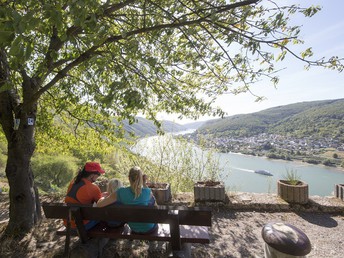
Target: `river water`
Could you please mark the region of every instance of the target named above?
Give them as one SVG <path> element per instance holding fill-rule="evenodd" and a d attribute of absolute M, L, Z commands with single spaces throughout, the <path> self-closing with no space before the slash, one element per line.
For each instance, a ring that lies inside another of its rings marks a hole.
<path fill-rule="evenodd" d="M 321 165 L 316 165 L 300 162 L 277 160 L 269 159 L 264 157 L 260 157 L 231 153 L 218 153 L 216 152 L 212 154 L 215 155 L 221 169 L 221 178 L 225 183 L 227 190 L 232 191 L 264 193 L 277 193 L 277 180 L 283 179 L 288 171 L 296 171 L 301 180 L 309 184 L 309 195 L 328 196 L 333 195 L 335 184 L 344 184 L 344 171 L 341 169 L 328 167 Z M 156 148 L 157 139 L 165 136 L 152 136 L 144 139 L 138 142 L 137 146 L 132 149 L 138 153 L 149 158 L 149 149 Z M 263 169 L 269 171 L 274 176 L 267 176 L 255 173 L 254 171 Z M 141 147 L 137 149 L 138 146 L 144 146 L 144 152 Z M 197 148 L 195 145 L 193 148 Z"/>
<path fill-rule="evenodd" d="M 284 178 L 288 170 L 296 171 L 301 180 L 309 184 L 309 194 L 311 195 L 328 196 L 333 195 L 335 184 L 344 184 L 344 171 L 340 169 L 327 167 L 320 165 L 313 165 L 308 163 L 288 161 L 267 159 L 263 157 L 259 157 L 230 153 L 218 153 L 215 155 L 219 155 L 219 159 L 224 168 L 223 175 L 228 175 L 224 180 L 229 189 L 246 192 L 269 193 L 277 193 L 277 181 Z M 267 176 L 254 173 L 254 170 L 258 170 L 261 169 L 267 170 L 274 175 L 272 176 Z"/>

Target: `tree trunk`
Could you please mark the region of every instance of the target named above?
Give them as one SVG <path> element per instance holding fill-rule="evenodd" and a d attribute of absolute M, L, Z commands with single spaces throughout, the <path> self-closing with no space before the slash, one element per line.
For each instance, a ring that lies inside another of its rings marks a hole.
<path fill-rule="evenodd" d="M 0 87 L 5 86 L 5 90 L 0 92 L 0 123 L 7 140 L 8 148 L 6 170 L 6 174 L 10 188 L 9 193 L 10 204 L 9 213 L 9 222 L 4 234 L 13 237 L 22 235 L 30 231 L 41 215 L 38 192 L 34 185 L 33 174 L 30 166 L 30 162 L 35 149 L 34 131 L 35 127 L 37 108 L 37 102 L 31 98 L 38 88 L 37 81 L 30 78 L 23 72 L 23 82 L 22 102 L 20 96 L 14 87 L 9 89 L 7 85 L 11 85 L 9 76 L 10 72 L 5 49 L 0 49 Z M 20 122 L 18 126 L 15 121 Z"/>
<path fill-rule="evenodd" d="M 35 147 L 33 139 L 33 128 L 27 128 L 29 126 L 22 126 L 26 128 L 21 128 L 12 132 L 13 137 L 8 140 L 8 157 L 6 167 L 6 174 L 9 185 L 9 197 L 10 201 L 9 218 L 9 222 L 5 234 L 12 236 L 16 236 L 27 233 L 41 217 L 40 205 L 39 201 L 38 192 L 34 185 L 33 174 L 30 165 L 30 161 Z"/>
<path fill-rule="evenodd" d="M 34 125 L 27 125 L 28 118 L 24 119 L 21 119 L 21 124 L 18 130 L 13 131 L 14 138 L 9 139 L 8 146 L 8 158 L 6 168 L 6 175 L 8 179 L 10 189 L 9 194 L 10 199 L 9 222 L 5 233 L 13 236 L 28 232 L 40 218 L 41 214 L 39 208 L 40 207 L 38 193 L 34 185 L 34 179 L 30 164 L 30 161 L 34 151 L 35 147 L 33 134 L 34 130 Z"/>

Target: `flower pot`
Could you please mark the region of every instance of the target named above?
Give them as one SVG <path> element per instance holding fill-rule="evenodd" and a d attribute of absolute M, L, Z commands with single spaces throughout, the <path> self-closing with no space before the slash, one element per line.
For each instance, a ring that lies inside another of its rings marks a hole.
<path fill-rule="evenodd" d="M 149 182 L 151 183 L 147 183 L 147 185 L 152 191 L 158 205 L 166 204 L 170 202 L 172 198 L 170 184 L 166 183 L 155 183 Z"/>
<path fill-rule="evenodd" d="M 335 196 L 343 201 L 344 201 L 344 184 L 336 184 L 335 187 Z"/>
<path fill-rule="evenodd" d="M 290 203 L 302 204 L 306 204 L 307 203 L 309 199 L 308 188 L 308 184 L 305 183 L 301 181 L 298 181 L 298 183 L 294 185 L 290 184 L 287 180 L 279 180 L 277 183 L 278 192 L 278 196 L 279 196 L 286 201 Z"/>
<path fill-rule="evenodd" d="M 222 202 L 225 201 L 225 190 L 224 183 L 219 181 L 200 181 L 194 184 L 194 196 L 195 202 L 200 201 L 218 201 Z"/>

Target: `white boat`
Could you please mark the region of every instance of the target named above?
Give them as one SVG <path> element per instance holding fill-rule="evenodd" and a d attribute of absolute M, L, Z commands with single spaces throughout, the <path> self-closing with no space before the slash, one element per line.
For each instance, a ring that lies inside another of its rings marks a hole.
<path fill-rule="evenodd" d="M 255 170 L 254 172 L 258 174 L 266 175 L 269 176 L 273 176 L 273 174 L 266 170 Z"/>

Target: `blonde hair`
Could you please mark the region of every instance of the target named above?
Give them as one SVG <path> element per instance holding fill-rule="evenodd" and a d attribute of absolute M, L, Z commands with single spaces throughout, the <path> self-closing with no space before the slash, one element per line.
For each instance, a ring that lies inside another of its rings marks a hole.
<path fill-rule="evenodd" d="M 117 189 L 123 186 L 122 182 L 120 180 L 116 179 L 113 179 L 109 180 L 109 181 L 107 185 L 107 191 L 109 195 L 117 191 Z"/>
<path fill-rule="evenodd" d="M 142 172 L 140 168 L 141 167 L 136 166 L 134 167 L 132 167 L 129 171 L 129 179 L 131 188 L 133 191 L 136 199 L 137 198 L 140 196 L 140 195 L 142 191 L 143 181 Z"/>

